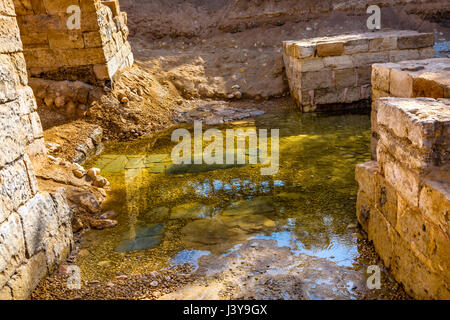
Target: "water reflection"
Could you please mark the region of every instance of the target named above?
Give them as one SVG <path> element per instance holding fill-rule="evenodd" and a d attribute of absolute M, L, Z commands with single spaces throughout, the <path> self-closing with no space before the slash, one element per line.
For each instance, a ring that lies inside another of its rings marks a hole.
<path fill-rule="evenodd" d="M 309 115 L 301 116 L 293 113 L 286 117 L 264 116 L 248 123 L 252 128 L 280 128 L 280 171 L 274 176 L 261 176 L 260 165 L 231 166 L 227 167 L 199 165 L 174 166 L 169 159 L 172 145 L 169 134 L 162 135 L 149 148 L 150 142 L 144 139 L 128 143 L 108 146 L 103 154 L 89 164 L 99 167 L 112 184 L 112 196 L 107 207 L 120 212 L 118 228 L 103 231 L 103 239 L 95 239 L 91 247 L 98 247 L 111 253 L 141 251 L 150 256 L 154 254 L 167 254 L 151 249 L 170 248 L 172 263 L 193 262 L 203 255 L 211 253 L 227 255 L 242 242 L 251 239 L 265 239 L 278 241 L 279 246 L 287 246 L 296 252 L 329 259 L 343 266 L 349 266 L 357 254 L 356 241 L 347 225 L 355 222 L 356 183 L 354 179 L 354 166 L 369 159 L 370 122 L 368 115 Z M 121 267 L 126 268 L 128 262 L 123 260 Z"/>

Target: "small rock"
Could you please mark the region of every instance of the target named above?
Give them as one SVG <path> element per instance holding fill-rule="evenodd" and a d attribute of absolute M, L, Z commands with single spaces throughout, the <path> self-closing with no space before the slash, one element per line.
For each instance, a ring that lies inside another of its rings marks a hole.
<path fill-rule="evenodd" d="M 242 97 L 242 93 L 239 91 L 238 91 L 234 93 L 234 97 L 237 99 L 241 99 Z"/>
<path fill-rule="evenodd" d="M 84 227 L 84 226 L 81 219 L 79 217 L 75 217 L 72 222 L 72 229 L 75 233 L 83 229 Z"/>
<path fill-rule="evenodd" d="M 106 186 L 108 184 L 108 180 L 105 178 L 99 175 L 97 175 L 94 180 L 93 184 L 95 187 L 102 188 Z"/>
<path fill-rule="evenodd" d="M 100 173 L 100 169 L 96 168 L 92 168 L 88 170 L 87 174 L 91 179 L 95 180 L 96 176 Z"/>
<path fill-rule="evenodd" d="M 152 285 L 150 286 L 157 287 L 159 283 L 157 282 L 159 281 L 153 281 L 149 284 Z"/>
<path fill-rule="evenodd" d="M 95 220 L 91 221 L 91 226 L 93 229 L 100 230 L 111 228 L 115 227 L 118 223 L 118 222 L 114 220 L 105 219 L 103 220 Z"/>
<path fill-rule="evenodd" d="M 104 213 L 99 217 L 99 220 L 103 220 L 113 217 L 117 215 L 117 213 L 113 211 L 108 211 Z"/>
<path fill-rule="evenodd" d="M 73 170 L 73 172 L 74 176 L 78 178 L 82 178 L 85 174 L 86 173 L 80 170 L 77 169 Z"/>
<path fill-rule="evenodd" d="M 152 293 L 153 297 L 155 298 L 159 298 L 161 296 L 161 292 L 157 291 L 156 291 Z"/>

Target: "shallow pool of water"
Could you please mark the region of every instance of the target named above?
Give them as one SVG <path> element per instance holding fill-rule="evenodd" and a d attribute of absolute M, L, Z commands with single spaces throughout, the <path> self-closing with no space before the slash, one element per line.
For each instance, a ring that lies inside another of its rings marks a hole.
<path fill-rule="evenodd" d="M 188 263 L 197 269 L 202 258 L 213 256 L 224 258 L 237 255 L 241 244 L 255 240 L 275 241 L 278 247 L 288 247 L 295 256 L 309 256 L 328 260 L 341 267 L 351 267 L 358 255 L 355 210 L 357 187 L 354 177 L 355 165 L 370 160 L 370 120 L 368 114 L 299 114 L 293 111 L 285 113 L 270 113 L 257 118 L 230 124 L 219 128 L 225 133 L 225 129 L 280 129 L 280 167 L 278 173 L 272 176 L 261 175 L 261 165 L 236 165 L 227 167 L 215 165 L 195 165 L 173 166 L 170 155 L 175 143 L 171 141 L 171 130 L 153 138 L 144 138 L 133 142 L 108 144 L 103 153 L 87 163 L 85 167 L 98 166 L 111 183 L 111 191 L 104 209 L 117 211 L 119 224 L 116 228 L 88 233 L 82 243 L 83 250 L 77 261 L 86 279 L 111 277 L 119 273 L 135 273 L 152 271 L 178 264 Z M 240 150 L 248 157 L 254 150 Z"/>

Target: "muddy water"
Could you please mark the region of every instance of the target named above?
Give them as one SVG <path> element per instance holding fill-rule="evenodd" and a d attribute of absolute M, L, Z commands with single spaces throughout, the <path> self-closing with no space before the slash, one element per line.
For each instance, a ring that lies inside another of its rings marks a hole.
<path fill-rule="evenodd" d="M 100 279 L 105 280 L 121 274 L 134 274 L 154 271 L 180 264 L 190 263 L 193 273 L 200 274 L 206 282 L 181 289 L 165 298 L 247 298 L 290 299 L 352 299 L 368 293 L 365 287 L 367 265 L 359 263 L 361 255 L 355 210 L 357 184 L 354 179 L 355 165 L 370 160 L 370 120 L 368 114 L 353 114 L 337 115 L 329 114 L 301 115 L 295 112 L 276 114 L 270 113 L 257 118 L 233 123 L 219 128 L 225 133 L 225 129 L 280 129 L 280 169 L 273 177 L 260 175 L 261 165 L 239 165 L 225 167 L 216 165 L 172 165 L 170 154 L 176 143 L 171 142 L 171 130 L 153 139 L 146 139 L 125 143 L 117 143 L 107 146 L 104 152 L 85 166 L 101 167 L 102 174 L 110 180 L 112 189 L 104 209 L 117 211 L 119 224 L 116 228 L 88 233 L 83 240 L 81 253 L 77 261 L 85 280 Z M 249 156 L 256 150 L 239 150 Z"/>

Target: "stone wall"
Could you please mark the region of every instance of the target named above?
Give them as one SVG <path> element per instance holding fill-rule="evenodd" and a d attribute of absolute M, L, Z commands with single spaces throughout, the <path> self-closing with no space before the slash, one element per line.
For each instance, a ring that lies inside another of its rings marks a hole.
<path fill-rule="evenodd" d="M 26 66 L 12 0 L 0 0 L 0 299 L 26 299 L 39 281 L 70 249 L 72 241 L 72 233 L 70 221 L 70 211 L 67 205 L 64 190 L 60 190 L 51 194 L 39 191 L 34 171 L 46 153 L 42 130 L 32 89 L 28 85 Z"/>
<path fill-rule="evenodd" d="M 375 63 L 388 62 L 396 62 L 406 60 L 430 58 L 434 56 L 434 38 L 432 34 L 425 34 L 412 31 L 392 31 L 388 32 L 377 32 L 310 39 L 299 41 L 283 41 L 283 56 L 290 88 L 291 94 L 303 112 L 319 111 L 333 104 L 346 104 L 371 98 L 371 65 Z"/>
<path fill-rule="evenodd" d="M 130 46 L 127 40 L 128 33 L 126 13 L 120 11 L 118 1 L 82 0 L 62 0 L 58 1 L 44 0 L 14 0 L 18 22 L 24 47 L 24 52 L 28 70 L 30 76 L 54 80 L 60 80 L 81 81 L 93 84 L 100 83 L 111 80 L 117 71 L 124 67 L 132 65 L 133 59 Z M 80 28 L 69 29 L 68 23 L 73 15 L 73 11 L 68 11 L 69 7 L 74 5 L 80 7 Z"/>
<path fill-rule="evenodd" d="M 379 98 L 374 103 L 377 112 L 374 121 L 378 127 L 379 139 L 377 147 L 378 162 L 374 161 L 359 165 L 356 169 L 356 178 L 359 184 L 359 190 L 357 204 L 357 216 L 361 225 L 373 242 L 377 252 L 397 280 L 402 283 L 409 294 L 417 299 L 450 299 L 450 117 L 450 99 L 414 98 Z"/>
<path fill-rule="evenodd" d="M 397 63 L 374 64 L 372 71 L 372 92 L 373 100 L 383 97 L 398 97 L 413 98 L 417 97 L 442 98 L 450 98 L 450 58 L 431 59 L 410 61 L 405 61 Z M 377 115 L 376 104 L 372 105 L 372 141 L 371 145 L 372 153 L 372 158 L 376 160 L 376 149 L 379 136 L 376 123 Z"/>

